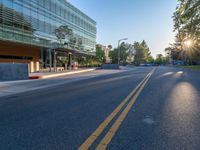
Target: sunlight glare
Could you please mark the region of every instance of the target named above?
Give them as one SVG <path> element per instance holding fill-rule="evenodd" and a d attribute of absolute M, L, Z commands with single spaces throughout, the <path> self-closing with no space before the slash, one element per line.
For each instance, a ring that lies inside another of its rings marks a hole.
<path fill-rule="evenodd" d="M 186 40 L 184 43 L 187 48 L 189 48 L 193 45 L 193 41 L 189 39 L 190 40 Z"/>

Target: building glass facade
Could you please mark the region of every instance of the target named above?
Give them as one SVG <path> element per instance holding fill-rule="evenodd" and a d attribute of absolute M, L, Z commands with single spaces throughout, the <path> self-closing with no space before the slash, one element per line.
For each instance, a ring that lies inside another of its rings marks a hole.
<path fill-rule="evenodd" d="M 55 35 L 55 30 L 61 26 L 68 26 L 73 32 L 73 36 L 77 39 L 81 39 L 81 46 L 75 45 L 75 47 L 66 46 L 70 49 L 75 49 L 81 52 L 88 52 L 95 53 L 96 37 L 96 22 L 78 9 L 65 0 L 0 0 L 0 41 L 8 41 L 20 43 L 37 46 L 45 48 L 55 48 L 55 43 L 59 44 L 59 41 Z M 63 43 L 69 43 L 69 39 L 67 37 Z"/>

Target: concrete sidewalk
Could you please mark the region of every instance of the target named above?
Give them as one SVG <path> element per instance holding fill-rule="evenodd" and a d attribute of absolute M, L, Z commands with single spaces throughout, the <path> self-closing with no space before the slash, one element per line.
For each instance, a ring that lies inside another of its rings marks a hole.
<path fill-rule="evenodd" d="M 98 68 L 88 68 L 86 69 L 70 70 L 63 72 L 47 72 L 31 73 L 29 75 L 29 79 L 44 79 L 58 77 L 69 75 L 75 74 L 88 72 L 93 71 L 94 71 Z"/>
<path fill-rule="evenodd" d="M 64 84 L 73 82 L 87 79 L 96 77 L 101 76 L 118 73 L 123 72 L 128 70 L 109 70 L 97 69 L 97 71 L 94 67 L 93 69 L 87 70 L 86 69 L 82 70 L 67 72 L 64 73 L 38 74 L 38 76 L 42 76 L 43 78 L 44 79 L 32 80 L 26 80 L 10 81 L 0 82 L 0 100 L 1 98 L 1 97 L 11 95 L 18 93 L 26 92 L 36 90 L 47 88 Z M 34 75 L 36 74 L 31 74 Z"/>

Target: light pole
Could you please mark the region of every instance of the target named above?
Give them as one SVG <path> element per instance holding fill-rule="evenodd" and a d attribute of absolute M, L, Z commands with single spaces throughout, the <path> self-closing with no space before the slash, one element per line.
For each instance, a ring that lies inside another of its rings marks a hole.
<path fill-rule="evenodd" d="M 128 40 L 128 38 L 125 38 L 118 40 L 118 66 L 120 63 L 120 42 L 126 40 Z"/>

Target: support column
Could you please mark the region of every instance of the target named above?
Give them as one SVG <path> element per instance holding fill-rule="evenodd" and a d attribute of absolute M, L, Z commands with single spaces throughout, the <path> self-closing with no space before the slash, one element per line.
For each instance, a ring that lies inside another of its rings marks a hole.
<path fill-rule="evenodd" d="M 66 71 L 68 68 L 68 61 L 66 61 L 64 65 Z M 68 53 L 65 53 L 66 60 L 68 57 Z"/>
<path fill-rule="evenodd" d="M 52 70 L 52 56 L 51 49 L 48 50 L 49 54 L 49 72 L 53 71 Z"/>
<path fill-rule="evenodd" d="M 40 68 L 40 64 L 39 61 L 37 61 L 35 67 L 35 71 L 38 72 L 39 72 Z"/>
<path fill-rule="evenodd" d="M 54 72 L 57 72 L 57 68 L 56 63 L 57 65 L 57 58 L 56 60 L 57 55 L 56 57 L 56 52 L 55 49 L 53 55 L 54 53 Z"/>
<path fill-rule="evenodd" d="M 39 70 L 42 69 L 44 69 L 44 49 L 42 47 L 40 50 L 40 59 L 39 66 Z"/>
<path fill-rule="evenodd" d="M 73 69 L 71 68 L 72 62 L 72 53 L 68 53 L 68 70 L 69 70 Z"/>
<path fill-rule="evenodd" d="M 32 60 L 30 63 L 30 71 L 31 73 L 34 72 L 34 62 Z"/>

